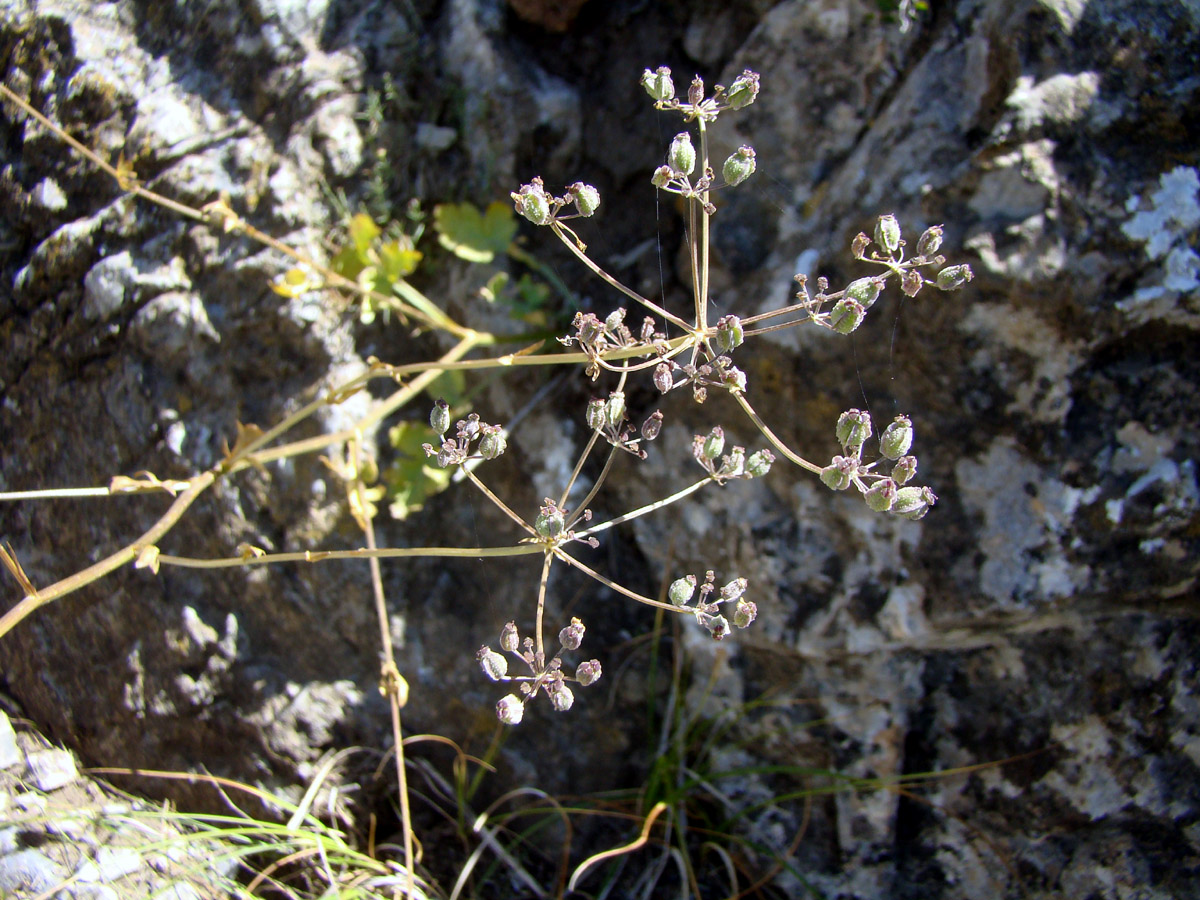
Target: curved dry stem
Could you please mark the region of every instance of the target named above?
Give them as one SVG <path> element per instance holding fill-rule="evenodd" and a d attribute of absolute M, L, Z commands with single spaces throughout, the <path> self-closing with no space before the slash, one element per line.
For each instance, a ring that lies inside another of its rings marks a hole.
<path fill-rule="evenodd" d="M 689 334 L 693 334 L 696 330 L 693 326 L 644 297 L 609 274 L 597 264 L 571 240 L 563 232 L 563 226 L 553 220 L 549 226 L 571 252 L 575 255 L 595 274 L 611 286 L 665 320 L 674 324 Z"/>
<path fill-rule="evenodd" d="M 612 519 L 576 533 L 576 538 L 584 538 L 662 508 L 686 497 L 708 484 L 714 482 L 714 478 L 706 477 L 667 497 L 644 506 Z"/>
<path fill-rule="evenodd" d="M 554 556 L 569 564 L 600 583 L 625 596 L 644 604 L 657 608 L 673 612 L 686 612 L 687 610 L 647 597 L 627 588 L 597 572 L 585 564 L 567 554 L 560 548 L 556 548 L 552 551 Z M 539 603 L 539 617 L 541 612 L 541 607 Z"/>
<path fill-rule="evenodd" d="M 178 521 L 195 500 L 215 481 L 217 474 L 214 469 L 193 478 L 189 487 L 172 504 L 164 515 L 135 541 L 93 565 L 32 594 L 27 595 L 0 618 L 0 638 L 7 634 L 13 627 L 41 607 L 86 585 L 135 560 L 143 550 L 156 544 Z"/>
<path fill-rule="evenodd" d="M 776 449 L 790 461 L 804 469 L 818 475 L 822 472 L 822 467 L 808 461 L 787 447 L 762 420 L 754 410 L 741 392 L 731 392 L 748 416 L 754 423 L 758 429 Z"/>

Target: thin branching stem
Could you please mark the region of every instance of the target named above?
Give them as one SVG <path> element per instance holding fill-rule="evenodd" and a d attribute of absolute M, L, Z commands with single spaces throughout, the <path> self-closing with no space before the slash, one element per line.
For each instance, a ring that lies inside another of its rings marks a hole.
<path fill-rule="evenodd" d="M 712 477 L 706 477 L 669 496 L 597 525 L 576 533 L 576 538 L 581 538 L 596 534 L 615 526 L 655 511 L 671 504 L 688 496 L 712 482 Z"/>
<path fill-rule="evenodd" d="M 361 549 L 338 551 L 306 551 L 205 559 L 161 554 L 157 560 L 160 565 L 172 565 L 181 567 L 210 569 L 265 565 L 284 562 L 307 562 L 311 563 L 342 559 L 437 557 L 463 558 L 484 557 L 488 558 L 532 555 L 544 550 L 539 544 L 522 544 L 513 546 L 495 547 L 430 547 Z"/>
<path fill-rule="evenodd" d="M 568 554 L 560 547 L 556 547 L 553 551 L 553 555 L 568 564 L 578 569 L 598 582 L 623 595 L 646 605 L 674 612 L 681 612 L 680 608 L 642 595 L 606 577 Z"/>
<path fill-rule="evenodd" d="M 560 239 L 593 273 L 631 299 L 690 334 L 694 332 L 693 326 L 631 289 L 609 274 L 597 264 L 572 240 L 563 232 L 564 226 L 552 221 L 549 226 Z"/>
<path fill-rule="evenodd" d="M 822 467 L 807 460 L 789 448 L 763 421 L 758 415 L 742 392 L 732 392 L 736 400 L 759 430 L 777 450 L 790 461 L 804 469 L 818 475 L 822 472 Z"/>

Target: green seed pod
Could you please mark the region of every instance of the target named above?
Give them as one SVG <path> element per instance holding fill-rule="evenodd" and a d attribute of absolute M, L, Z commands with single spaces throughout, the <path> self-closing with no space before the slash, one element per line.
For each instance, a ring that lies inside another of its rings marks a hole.
<path fill-rule="evenodd" d="M 918 256 L 929 258 L 936 254 L 942 244 L 943 234 L 943 227 L 939 225 L 928 227 L 919 238 L 916 251 Z"/>
<path fill-rule="evenodd" d="M 514 694 L 508 694 L 497 703 L 496 709 L 497 717 L 504 725 L 516 725 L 520 723 L 523 717 L 524 706 L 520 699 Z"/>
<path fill-rule="evenodd" d="M 890 213 L 879 217 L 875 230 L 875 243 L 890 255 L 894 255 L 899 250 L 901 239 L 901 231 L 896 217 Z"/>
<path fill-rule="evenodd" d="M 588 425 L 591 430 L 596 431 L 602 430 L 606 423 L 605 413 L 606 401 L 598 398 L 594 398 L 589 401 L 587 409 L 586 420 Z"/>
<path fill-rule="evenodd" d="M 735 445 L 728 455 L 720 473 L 724 476 L 736 477 L 743 474 L 745 466 L 745 453 L 744 448 Z"/>
<path fill-rule="evenodd" d="M 609 332 L 615 334 L 623 324 L 626 316 L 626 309 L 622 307 L 616 309 L 607 316 L 604 322 L 605 329 Z"/>
<path fill-rule="evenodd" d="M 514 652 L 518 649 L 519 643 L 519 635 L 514 621 L 510 621 L 503 627 L 500 639 L 500 644 L 503 650 L 507 652 Z"/>
<path fill-rule="evenodd" d="M 869 309 L 879 296 L 884 285 L 883 279 L 876 277 L 867 277 L 853 281 L 845 288 L 844 296 L 853 300 L 862 305 L 863 309 Z"/>
<path fill-rule="evenodd" d="M 646 69 L 641 76 L 640 83 L 651 97 L 658 102 L 671 101 L 675 95 L 675 90 L 669 68 L 664 66 L 653 71 Z"/>
<path fill-rule="evenodd" d="M 750 146 L 742 146 L 727 158 L 722 167 L 722 172 L 725 182 L 730 186 L 735 186 L 745 181 L 756 169 L 755 151 Z"/>
<path fill-rule="evenodd" d="M 522 185 L 519 191 L 510 194 L 517 212 L 535 225 L 545 225 L 551 220 L 550 201 L 542 186 L 542 178 L 536 177 L 531 183 Z"/>
<path fill-rule="evenodd" d="M 877 512 L 885 512 L 891 509 L 898 493 L 896 485 L 892 479 L 886 478 L 875 482 L 864 494 L 864 498 L 868 507 Z"/>
<path fill-rule="evenodd" d="M 937 501 L 936 495 L 927 487 L 908 486 L 900 488 L 890 511 L 899 516 L 912 520 L 920 520 Z"/>
<path fill-rule="evenodd" d="M 613 428 L 619 428 L 625 417 L 625 396 L 623 392 L 617 391 L 613 391 L 610 395 L 605 407 L 604 413 L 607 424 Z"/>
<path fill-rule="evenodd" d="M 744 331 L 740 320 L 737 316 L 729 315 L 721 318 L 717 323 L 715 335 L 715 340 L 720 353 L 729 353 L 744 342 Z"/>
<path fill-rule="evenodd" d="M 725 440 L 723 430 L 720 426 L 714 426 L 705 440 L 703 444 L 702 454 L 705 459 L 712 461 L 717 459 L 723 451 Z"/>
<path fill-rule="evenodd" d="M 944 268 L 936 276 L 936 286 L 943 291 L 950 291 L 959 289 L 974 278 L 973 273 L 969 265 L 957 265 Z"/>
<path fill-rule="evenodd" d="M 554 540 L 561 536 L 565 528 L 565 524 L 563 512 L 555 506 L 553 500 L 547 498 L 546 503 L 540 510 L 534 524 L 535 531 L 541 537 L 548 540 Z"/>
<path fill-rule="evenodd" d="M 891 475 L 892 479 L 899 485 L 904 485 L 914 477 L 917 471 L 918 465 L 917 457 L 909 455 L 901 457 L 893 468 Z"/>
<path fill-rule="evenodd" d="M 568 193 L 572 198 L 580 215 L 584 217 L 591 217 L 600 204 L 600 194 L 595 187 L 580 182 L 576 182 L 568 188 Z"/>
<path fill-rule="evenodd" d="M 696 575 L 688 575 L 675 580 L 670 586 L 668 592 L 668 598 L 672 604 L 679 607 L 686 606 L 691 600 L 694 595 L 697 583 Z"/>
<path fill-rule="evenodd" d="M 840 414 L 835 430 L 836 437 L 843 448 L 849 451 L 854 451 L 861 447 L 872 434 L 872 425 L 871 418 L 868 412 L 853 408 Z"/>
<path fill-rule="evenodd" d="M 725 94 L 726 100 L 730 109 L 741 109 L 754 102 L 759 92 L 760 86 L 760 78 L 758 74 L 748 69 L 736 78 Z"/>
<path fill-rule="evenodd" d="M 898 416 L 886 428 L 880 439 L 880 448 L 882 455 L 891 460 L 897 460 L 906 454 L 911 446 L 913 438 L 913 428 L 911 420 L 905 416 Z"/>
<path fill-rule="evenodd" d="M 450 418 L 449 407 L 445 400 L 438 399 L 435 404 L 430 416 L 430 423 L 435 432 L 439 435 L 444 435 L 450 426 Z"/>
<path fill-rule="evenodd" d="M 855 300 L 844 297 L 835 304 L 829 315 L 829 323 L 833 330 L 842 334 L 849 334 L 860 326 L 865 317 L 865 308 Z"/>
<path fill-rule="evenodd" d="M 747 627 L 755 620 L 757 613 L 757 607 L 754 602 L 743 599 L 739 599 L 736 604 L 732 620 L 734 625 L 739 629 L 743 629 Z"/>
<path fill-rule="evenodd" d="M 505 431 L 499 426 L 484 426 L 478 449 L 480 456 L 487 461 L 497 458 L 504 453 L 507 447 Z"/>
<path fill-rule="evenodd" d="M 840 491 L 849 488 L 853 481 L 853 476 L 857 468 L 857 461 L 851 457 L 834 456 L 830 465 L 823 469 L 820 476 L 823 483 L 831 489 Z"/>
<path fill-rule="evenodd" d="M 683 132 L 675 136 L 670 146 L 667 157 L 667 163 L 673 175 L 690 175 L 695 168 L 696 160 L 696 152 L 689 133 Z"/>
<path fill-rule="evenodd" d="M 770 451 L 765 449 L 756 452 L 749 457 L 746 466 L 746 472 L 751 477 L 763 477 L 768 473 L 775 459 L 774 454 Z"/>
<path fill-rule="evenodd" d="M 477 653 L 477 658 L 485 675 L 492 681 L 498 681 L 507 675 L 508 667 L 506 658 L 485 645 Z"/>
<path fill-rule="evenodd" d="M 598 660 L 594 659 L 579 664 L 576 670 L 575 676 L 581 686 L 586 687 L 596 682 L 601 677 L 602 671 L 601 665 Z"/>

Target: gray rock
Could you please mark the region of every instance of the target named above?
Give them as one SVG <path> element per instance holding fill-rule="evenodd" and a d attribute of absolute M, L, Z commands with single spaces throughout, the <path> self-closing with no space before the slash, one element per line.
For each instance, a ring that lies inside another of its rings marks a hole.
<path fill-rule="evenodd" d="M 17 744 L 15 731 L 6 713 L 0 710 L 0 769 L 8 769 L 17 763 L 21 761 L 22 757 Z"/>
<path fill-rule="evenodd" d="M 62 870 L 46 856 L 35 849 L 25 849 L 11 853 L 0 855 L 0 889 L 8 891 L 41 892 L 46 891 L 62 883 L 63 879 Z"/>
<path fill-rule="evenodd" d="M 49 792 L 70 784 L 79 776 L 73 755 L 67 750 L 50 749 L 29 753 L 27 757 L 29 776 L 40 791 Z"/>

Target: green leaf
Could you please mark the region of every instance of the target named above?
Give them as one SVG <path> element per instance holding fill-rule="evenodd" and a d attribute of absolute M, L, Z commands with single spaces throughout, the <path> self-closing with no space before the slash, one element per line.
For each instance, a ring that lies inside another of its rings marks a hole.
<path fill-rule="evenodd" d="M 439 235 L 439 243 L 459 257 L 471 262 L 488 263 L 494 259 L 495 254 L 504 252 L 516 234 L 517 225 L 512 207 L 507 203 L 496 201 L 489 205 L 484 213 L 470 203 L 437 205 L 434 210 L 434 223 Z"/>
<path fill-rule="evenodd" d="M 352 243 L 360 255 L 365 254 L 374 240 L 382 233 L 380 229 L 368 215 L 360 213 L 352 217 L 348 227 L 348 231 Z"/>
<path fill-rule="evenodd" d="M 436 443 L 437 437 L 428 425 L 418 422 L 401 422 L 388 431 L 389 440 L 398 452 L 397 460 L 383 473 L 390 501 L 389 510 L 393 517 L 401 520 L 422 507 L 427 499 L 445 490 L 451 482 L 451 472 L 430 463 L 422 448 L 423 442 Z"/>
<path fill-rule="evenodd" d="M 414 272 L 423 255 L 411 246 L 411 242 L 392 241 L 381 245 L 378 250 L 384 276 L 389 283 L 409 275 Z"/>

